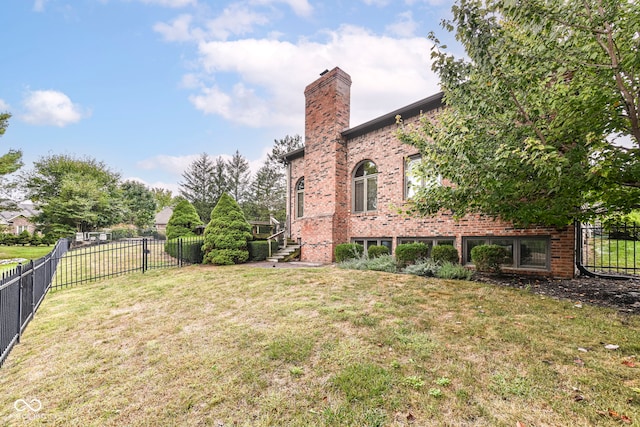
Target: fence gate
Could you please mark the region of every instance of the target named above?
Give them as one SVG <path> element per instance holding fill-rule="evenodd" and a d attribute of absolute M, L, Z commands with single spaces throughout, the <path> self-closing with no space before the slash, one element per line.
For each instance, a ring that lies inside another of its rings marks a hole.
<path fill-rule="evenodd" d="M 640 252 L 640 228 L 639 224 L 617 223 L 607 223 L 598 222 L 591 224 L 579 224 L 576 228 L 576 246 L 577 264 L 583 273 L 609 276 L 614 277 L 640 275 L 640 260 L 638 256 Z"/>

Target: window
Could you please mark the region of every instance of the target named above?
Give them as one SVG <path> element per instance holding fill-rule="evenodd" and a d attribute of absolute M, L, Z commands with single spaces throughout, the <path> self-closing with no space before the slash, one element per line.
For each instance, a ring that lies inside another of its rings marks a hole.
<path fill-rule="evenodd" d="M 419 189 L 430 186 L 441 184 L 441 177 L 430 179 L 420 175 L 420 166 L 422 159 L 420 155 L 415 155 L 407 158 L 405 164 L 405 184 L 404 188 L 405 194 L 405 199 L 408 199 L 414 196 Z"/>
<path fill-rule="evenodd" d="M 494 237 L 476 238 L 463 238 L 464 252 L 464 262 L 471 265 L 471 250 L 476 246 L 484 244 L 494 244 L 504 247 L 508 254 L 507 261 L 502 265 L 506 267 L 521 268 L 550 269 L 550 260 L 549 239 L 545 237 L 520 237 L 516 238 L 500 237 Z"/>
<path fill-rule="evenodd" d="M 23 232 L 24 231 L 28 231 L 28 226 L 26 225 L 19 225 L 17 226 L 16 227 L 16 234 L 19 234 Z"/>
<path fill-rule="evenodd" d="M 352 243 L 359 244 L 363 246 L 366 254 L 369 247 L 374 246 L 385 246 L 389 249 L 389 253 L 392 253 L 392 238 L 356 238 L 352 239 Z"/>
<path fill-rule="evenodd" d="M 301 218 L 304 214 L 304 177 L 299 179 L 296 185 L 295 190 L 295 206 L 296 218 Z"/>
<path fill-rule="evenodd" d="M 353 182 L 353 212 L 362 212 L 373 211 L 377 209 L 377 176 L 378 172 L 375 163 L 367 160 L 361 163 L 355 170 Z"/>
<path fill-rule="evenodd" d="M 413 243 L 423 243 L 428 246 L 429 250 L 429 257 L 431 254 L 431 250 L 433 246 L 440 245 L 446 245 L 455 246 L 455 237 L 438 237 L 434 238 L 412 237 L 404 237 L 402 238 L 398 238 L 398 245 L 402 244 Z"/>

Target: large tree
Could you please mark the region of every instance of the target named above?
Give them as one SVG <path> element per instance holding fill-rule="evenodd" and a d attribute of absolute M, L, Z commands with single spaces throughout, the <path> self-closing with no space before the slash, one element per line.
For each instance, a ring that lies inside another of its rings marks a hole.
<path fill-rule="evenodd" d="M 228 188 L 228 171 L 227 164 L 221 156 L 213 159 L 206 153 L 202 153 L 199 158 L 193 161 L 187 170 L 182 175 L 184 181 L 180 183 L 180 195 L 189 201 L 195 208 L 204 223 L 208 222 L 211 211 L 216 204 L 219 198 Z"/>
<path fill-rule="evenodd" d="M 249 191 L 250 196 L 243 206 L 246 215 L 251 218 L 261 220 L 269 220 L 271 216 L 283 222 L 286 216 L 286 172 L 282 157 L 285 154 L 302 147 L 302 138 L 298 135 L 290 136 L 288 135 L 283 138 L 278 140 L 274 140 L 274 144 L 263 165 L 257 172 L 251 184 Z"/>
<path fill-rule="evenodd" d="M 248 200 L 250 181 L 251 183 L 251 173 L 249 164 L 245 157 L 240 154 L 237 149 L 232 158 L 227 163 L 227 174 L 228 192 L 238 204 L 242 206 Z"/>
<path fill-rule="evenodd" d="M 34 218 L 43 232 L 61 237 L 75 231 L 92 231 L 118 223 L 122 220 L 122 200 L 118 183 L 120 178 L 119 174 L 112 171 L 103 163 L 90 158 L 76 158 L 69 155 L 51 155 L 34 162 L 34 169 L 23 176 L 28 199 L 32 200 L 41 213 Z"/>
<path fill-rule="evenodd" d="M 626 212 L 637 207 L 640 199 L 640 164 L 637 159 L 640 148 L 640 46 L 637 32 L 640 27 L 640 3 L 624 0 L 593 0 L 571 1 L 553 0 L 489 1 L 461 0 L 453 8 L 453 21 L 444 23 L 466 50 L 467 58 L 458 59 L 447 53 L 434 35 L 433 67 L 440 77 L 447 106 L 433 121 L 425 117 L 419 129 L 402 128 L 401 139 L 419 148 L 423 155 L 422 172 L 431 177 L 441 176 L 445 185 L 430 185 L 418 192 L 408 208 L 423 214 L 432 214 L 444 209 L 460 216 L 469 213 L 482 213 L 524 224 L 563 226 L 575 220 L 585 220 L 605 212 Z"/>
<path fill-rule="evenodd" d="M 167 189 L 158 187 L 155 187 L 150 190 L 155 200 L 156 206 L 156 212 L 158 212 L 165 208 L 173 205 L 176 203 L 173 198 L 172 191 Z"/>
<path fill-rule="evenodd" d="M 153 226 L 156 210 L 156 200 L 153 193 L 145 184 L 135 181 L 127 180 L 120 185 L 122 193 L 124 210 L 123 213 L 123 222 L 134 225 L 139 229 L 145 229 Z"/>
<path fill-rule="evenodd" d="M 9 192 L 15 187 L 15 183 L 11 183 L 6 180 L 5 176 L 18 170 L 22 165 L 22 151 L 10 149 L 6 154 L 0 156 L 0 186 L 1 190 L 0 195 L 0 209 L 10 209 L 15 208 L 15 204 L 10 199 Z M 4 135 L 11 115 L 10 113 L 0 113 L 0 136 Z"/>

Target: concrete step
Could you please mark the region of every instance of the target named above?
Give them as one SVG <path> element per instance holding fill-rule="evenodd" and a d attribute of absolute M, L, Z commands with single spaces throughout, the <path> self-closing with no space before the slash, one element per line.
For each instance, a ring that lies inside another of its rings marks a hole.
<path fill-rule="evenodd" d="M 272 262 L 280 262 L 300 248 L 300 245 L 289 245 L 285 248 L 280 249 L 270 257 L 267 258 L 267 261 Z"/>

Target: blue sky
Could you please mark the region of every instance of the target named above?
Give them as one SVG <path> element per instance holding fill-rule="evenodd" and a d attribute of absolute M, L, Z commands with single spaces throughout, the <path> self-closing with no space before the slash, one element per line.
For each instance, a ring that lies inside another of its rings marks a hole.
<path fill-rule="evenodd" d="M 0 154 L 11 148 L 23 150 L 26 170 L 43 155 L 70 154 L 80 157 L 89 156 L 105 163 L 125 179 L 136 179 L 152 187 L 165 187 L 177 193 L 183 170 L 201 153 L 226 157 L 238 150 L 256 171 L 277 138 L 304 133 L 304 87 L 316 79 L 323 70 L 338 66 L 353 77 L 351 127 L 438 92 L 438 82 L 430 67 L 430 44 L 426 37 L 430 30 L 448 42 L 452 37 L 439 27 L 441 19 L 450 17 L 451 0 L 249 0 L 227 1 L 201 0 L 4 0 L 0 21 L 0 34 L 5 42 L 0 54 L 0 110 L 13 114 L 6 133 L 0 140 Z"/>

